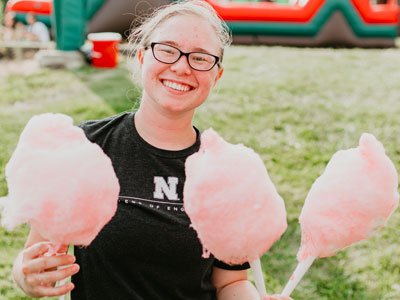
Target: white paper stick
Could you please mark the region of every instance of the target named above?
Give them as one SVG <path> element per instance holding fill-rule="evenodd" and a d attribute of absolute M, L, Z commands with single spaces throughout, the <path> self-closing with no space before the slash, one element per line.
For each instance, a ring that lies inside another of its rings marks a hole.
<path fill-rule="evenodd" d="M 255 283 L 257 290 L 261 297 L 262 298 L 266 296 L 267 295 L 266 290 L 265 284 L 263 276 L 261 264 L 260 259 L 256 259 L 255 261 L 251 262 L 250 263 L 251 268 L 252 270 Z"/>
<path fill-rule="evenodd" d="M 59 300 L 65 300 L 65 295 L 61 295 L 59 298 Z M 60 285 L 64 284 L 65 282 L 65 280 L 61 280 L 63 281 L 60 281 Z"/>
<path fill-rule="evenodd" d="M 281 295 L 284 296 L 289 297 L 298 284 L 300 282 L 304 275 L 308 270 L 313 263 L 316 258 L 316 257 L 311 256 L 313 257 L 309 257 L 303 261 L 298 263 L 298 264 L 295 270 L 291 276 L 283 291 Z"/>
<path fill-rule="evenodd" d="M 66 278 L 62 280 L 58 282 L 57 281 L 57 286 L 60 286 L 66 284 L 70 279 L 71 278 Z M 66 294 L 68 295 L 63 295 L 59 296 L 59 300 L 65 300 L 70 299 L 70 293 Z M 72 255 L 74 254 L 74 250 L 73 245 L 69 245 L 69 246 L 66 253 L 71 253 Z"/>

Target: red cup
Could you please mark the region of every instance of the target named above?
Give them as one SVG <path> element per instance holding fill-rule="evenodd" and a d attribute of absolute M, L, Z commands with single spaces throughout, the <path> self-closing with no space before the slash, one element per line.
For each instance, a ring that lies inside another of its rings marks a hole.
<path fill-rule="evenodd" d="M 92 33 L 88 35 L 88 40 L 92 42 L 93 46 L 92 53 L 92 66 L 100 68 L 115 68 L 118 63 L 118 45 L 122 38 L 119 33 L 107 32 L 103 32 L 101 33 Z"/>

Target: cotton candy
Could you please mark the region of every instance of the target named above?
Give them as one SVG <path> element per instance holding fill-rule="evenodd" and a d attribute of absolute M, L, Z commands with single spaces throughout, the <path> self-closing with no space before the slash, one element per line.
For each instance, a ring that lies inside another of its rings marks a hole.
<path fill-rule="evenodd" d="M 188 157 L 185 164 L 186 178 L 184 189 L 184 208 L 191 221 L 191 225 L 196 231 L 203 246 L 203 256 L 207 258 L 211 252 L 216 258 L 230 264 L 240 264 L 257 259 L 272 246 L 275 241 L 279 239 L 287 227 L 285 206 L 283 201 L 270 179 L 261 159 L 253 150 L 242 145 L 232 145 L 225 141 L 213 130 L 209 129 L 201 135 L 201 146 L 198 152 Z"/>
<path fill-rule="evenodd" d="M 6 167 L 5 171 L 9 194 L 3 201 L 2 225 L 11 230 L 21 223 L 28 223 L 44 238 L 55 243 L 81 245 L 89 245 L 103 227 L 115 213 L 117 206 L 119 190 L 119 184 L 110 160 L 103 152 L 99 146 L 90 142 L 86 137 L 82 129 L 74 126 L 71 118 L 61 114 L 43 114 L 32 118 L 28 123 L 22 133 L 16 149 Z"/>
<path fill-rule="evenodd" d="M 361 136 L 358 148 L 338 151 L 331 159 L 324 172 L 314 183 L 306 199 L 300 217 L 302 236 L 301 246 L 297 257 L 301 261 L 309 257 L 328 257 L 333 255 L 339 250 L 368 237 L 377 229 L 384 226 L 386 222 L 398 205 L 399 195 L 397 190 L 398 182 L 398 175 L 392 162 L 385 154 L 384 146 L 372 135 L 366 133 Z"/>

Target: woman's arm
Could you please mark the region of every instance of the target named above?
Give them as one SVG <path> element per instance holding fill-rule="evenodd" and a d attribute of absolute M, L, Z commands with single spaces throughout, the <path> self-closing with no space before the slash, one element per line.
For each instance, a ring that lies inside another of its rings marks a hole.
<path fill-rule="evenodd" d="M 212 282 L 217 290 L 217 300 L 261 300 L 256 289 L 253 285 L 248 279 L 247 270 L 231 271 L 233 270 L 226 270 L 216 267 L 213 268 Z"/>
<path fill-rule="evenodd" d="M 234 271 L 221 269 L 221 268 L 214 267 L 213 269 L 212 282 L 217 290 L 217 300 L 260 300 L 260 297 L 256 289 L 252 283 L 248 279 L 248 275 L 246 270 Z M 278 295 L 273 295 L 269 296 L 261 300 L 292 300 L 291 298 Z"/>
<path fill-rule="evenodd" d="M 78 265 L 74 264 L 75 256 L 66 254 L 67 246 L 64 246 L 58 251 L 59 255 L 51 256 L 46 256 L 45 253 L 54 245 L 43 238 L 35 231 L 31 229 L 23 250 L 18 255 L 14 262 L 13 269 L 13 277 L 18 286 L 29 296 L 37 298 L 47 296 L 59 296 L 67 293 L 74 288 L 72 282 L 58 287 L 54 287 L 56 282 L 77 273 L 79 269 Z M 61 269 L 57 268 L 67 266 L 69 267 Z"/>

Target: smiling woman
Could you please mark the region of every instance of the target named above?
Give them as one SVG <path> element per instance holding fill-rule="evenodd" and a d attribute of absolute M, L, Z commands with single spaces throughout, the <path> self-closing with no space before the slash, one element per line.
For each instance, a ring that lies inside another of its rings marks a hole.
<path fill-rule="evenodd" d="M 185 159 L 200 149 L 200 133 L 192 124 L 195 111 L 206 99 L 223 74 L 222 62 L 224 50 L 230 43 L 230 36 L 226 26 L 205 1 L 189 1 L 172 4 L 158 11 L 133 33 L 131 39 L 135 46 L 135 59 L 143 88 L 140 106 L 136 113 L 125 113 L 102 120 L 88 121 L 81 125 L 89 140 L 100 145 L 104 152 L 110 157 L 120 185 L 119 205 L 116 214 L 87 248 L 75 248 L 76 264 L 66 268 L 57 268 L 74 263 L 75 257 L 66 254 L 50 257 L 43 255 L 48 243 L 32 229 L 25 247 L 14 264 L 14 276 L 18 284 L 28 295 L 39 297 L 65 294 L 72 289 L 72 299 L 86 300 L 99 299 L 210 300 L 259 299 L 257 292 L 247 278 L 247 265 L 228 265 L 212 257 L 202 258 L 202 247 L 183 207 L 183 189 L 185 181 Z M 73 274 L 72 283 L 54 288 L 55 282 Z"/>
<path fill-rule="evenodd" d="M 147 47 L 138 50 L 138 58 L 142 71 L 142 80 L 143 88 L 142 105 L 143 110 L 157 110 L 164 115 L 173 113 L 183 117 L 188 121 L 192 119 L 195 109 L 204 102 L 224 71 L 222 66 L 216 66 L 215 61 L 220 58 L 216 55 L 221 53 L 221 46 L 213 28 L 204 18 L 198 16 L 180 15 L 168 19 L 159 25 L 159 29 L 151 36 L 152 43 L 161 43 L 163 52 L 160 51 L 160 44 L 152 51 Z M 196 65 L 206 66 L 205 70 L 195 70 L 192 65 L 193 57 L 199 57 L 200 53 L 203 57 L 208 56 L 211 63 L 200 63 L 196 61 Z M 159 57 L 166 58 L 166 47 L 170 56 L 175 51 L 175 63 L 160 62 Z M 182 55 L 182 51 L 191 54 Z M 198 53 L 200 44 L 202 52 Z M 190 128 L 194 137 L 194 130 Z"/>

